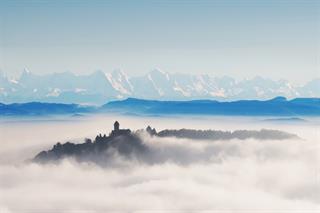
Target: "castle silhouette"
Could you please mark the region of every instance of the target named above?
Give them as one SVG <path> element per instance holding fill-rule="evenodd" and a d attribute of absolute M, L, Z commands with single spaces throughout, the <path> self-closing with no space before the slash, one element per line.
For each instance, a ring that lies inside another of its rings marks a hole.
<path fill-rule="evenodd" d="M 118 136 L 125 135 L 129 135 L 131 134 L 131 130 L 129 129 L 120 129 L 120 125 L 118 121 L 115 121 L 114 125 L 114 129 L 110 132 L 109 136 L 105 136 L 107 135 L 105 133 L 103 136 L 100 134 L 96 136 L 95 141 L 99 142 L 104 141 L 107 139 L 111 139 Z"/>
<path fill-rule="evenodd" d="M 131 130 L 129 129 L 120 129 L 120 125 L 118 121 L 115 121 L 114 125 L 114 129 L 113 130 L 110 134 L 110 136 L 116 136 L 123 135 L 127 135 L 131 133 Z"/>

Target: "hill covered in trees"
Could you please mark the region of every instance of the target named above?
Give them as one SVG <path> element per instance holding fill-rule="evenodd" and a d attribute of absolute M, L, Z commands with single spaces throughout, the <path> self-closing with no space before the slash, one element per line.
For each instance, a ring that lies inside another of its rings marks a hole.
<path fill-rule="evenodd" d="M 33 161 L 41 163 L 56 161 L 66 158 L 72 157 L 79 161 L 85 161 L 94 162 L 98 164 L 107 165 L 111 162 L 114 155 L 121 156 L 125 158 L 141 161 L 148 163 L 152 158 L 150 150 L 150 144 L 144 142 L 146 136 L 151 137 L 166 138 L 170 137 L 191 139 L 194 140 L 205 140 L 212 141 L 223 140 L 225 141 L 234 139 L 243 140 L 251 138 L 259 140 L 281 140 L 293 138 L 298 139 L 297 135 L 292 134 L 276 130 L 269 130 L 263 129 L 259 131 L 255 130 L 238 130 L 234 131 L 202 130 L 185 129 L 171 130 L 166 129 L 158 132 L 149 126 L 144 130 L 131 131 L 130 129 L 120 129 L 120 124 L 116 121 L 114 124 L 114 129 L 108 136 L 99 134 L 94 140 L 89 139 L 85 139 L 84 143 L 79 143 L 79 144 L 68 142 L 61 144 L 60 142 L 54 145 L 53 148 L 47 151 L 43 151 L 34 157 Z"/>

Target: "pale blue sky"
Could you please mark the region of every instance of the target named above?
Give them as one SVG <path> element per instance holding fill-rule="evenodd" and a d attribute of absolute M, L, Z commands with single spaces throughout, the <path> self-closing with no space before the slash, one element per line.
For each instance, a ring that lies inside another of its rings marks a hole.
<path fill-rule="evenodd" d="M 12 76 L 17 75 L 26 67 L 33 72 L 41 74 L 53 72 L 62 72 L 67 70 L 80 74 L 89 73 L 99 69 L 109 71 L 119 67 L 132 76 L 143 74 L 154 68 L 158 68 L 171 73 L 179 72 L 186 73 L 205 73 L 219 75 L 229 75 L 237 78 L 252 77 L 258 75 L 274 79 L 285 78 L 295 82 L 304 82 L 320 76 L 320 12 L 319 1 L 285 1 L 281 0 L 275 1 L 200 1 L 164 1 L 123 1 L 119 0 L 111 1 L 74 1 L 70 0 L 60 1 L 28 1 L 0 0 L 0 69 Z"/>

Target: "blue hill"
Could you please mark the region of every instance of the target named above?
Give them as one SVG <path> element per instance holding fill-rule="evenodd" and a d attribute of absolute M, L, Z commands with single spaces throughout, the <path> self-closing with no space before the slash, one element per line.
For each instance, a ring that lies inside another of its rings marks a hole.
<path fill-rule="evenodd" d="M 110 102 L 102 106 L 103 111 L 114 112 L 129 113 L 152 114 L 187 114 L 210 115 L 234 115 L 253 116 L 257 115 L 266 116 L 320 116 L 320 98 L 300 98 L 289 100 L 283 97 L 277 97 L 273 99 L 264 101 L 252 100 L 244 100 L 229 102 L 221 102 L 209 100 L 179 101 L 163 101 L 145 100 L 129 98 L 122 101 L 116 101 Z"/>
<path fill-rule="evenodd" d="M 130 98 L 123 100 L 110 102 L 100 107 L 85 106 L 74 104 L 42 103 L 38 102 L 7 104 L 0 104 L 0 116 L 21 115 L 41 115 L 64 114 L 98 113 L 122 113 L 128 115 L 171 115 L 175 114 L 192 115 L 225 115 L 256 116 L 289 116 L 293 117 L 304 116 L 320 116 L 320 98 L 300 98 L 289 100 L 283 97 L 277 97 L 273 99 L 264 101 L 252 100 L 244 100 L 229 102 L 222 102 L 211 100 L 174 101 L 161 101 Z"/>
<path fill-rule="evenodd" d="M 0 115 L 4 116 L 27 115 L 41 115 L 62 114 L 83 113 L 89 112 L 93 112 L 95 109 L 91 107 L 87 107 L 75 104 L 68 104 L 48 103 L 34 102 L 31 102 L 27 103 L 23 103 L 5 104 L 1 104 L 0 102 Z"/>

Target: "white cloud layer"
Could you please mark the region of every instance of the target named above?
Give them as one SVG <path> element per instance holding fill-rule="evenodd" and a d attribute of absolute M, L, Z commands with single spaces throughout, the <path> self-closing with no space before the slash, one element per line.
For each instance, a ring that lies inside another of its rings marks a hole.
<path fill-rule="evenodd" d="M 152 150 L 152 158 L 155 164 L 144 164 L 133 161 L 128 161 L 118 156 L 114 160 L 111 167 L 103 168 L 92 164 L 78 163 L 71 160 L 66 160 L 59 164 L 52 164 L 44 165 L 19 163 L 30 156 L 30 151 L 23 154 L 22 150 L 40 150 L 38 143 L 40 136 L 36 134 L 28 139 L 29 143 L 22 145 L 9 145 L 8 137 L 3 137 L 1 143 L 4 148 L 0 154 L 21 153 L 19 157 L 11 158 L 10 162 L 1 158 L 0 165 L 0 212 L 80 212 L 106 212 L 141 211 L 148 212 L 153 211 L 186 212 L 215 211 L 254 212 L 267 210 L 274 212 L 294 210 L 300 212 L 320 212 L 320 147 L 317 126 L 309 125 L 278 125 L 273 128 L 284 129 L 299 134 L 304 140 L 261 141 L 253 140 L 238 140 L 210 142 L 168 138 L 145 138 L 146 143 Z M 214 128 L 218 124 L 212 121 L 204 120 L 202 122 L 198 120 L 192 123 L 186 123 L 183 127 Z M 137 128 L 142 123 L 153 124 L 152 119 L 138 120 L 130 118 L 123 123 L 136 123 Z M 172 122 L 167 120 L 157 122 L 158 127 L 167 124 L 172 127 L 179 127 L 183 121 Z M 264 123 L 244 122 L 243 127 L 261 128 L 266 127 Z M 101 123 L 96 120 L 73 124 L 80 128 Z M 222 129 L 233 128 L 237 125 L 233 122 L 219 123 Z M 52 132 L 63 129 L 68 132 L 67 123 L 61 122 Z M 39 122 L 35 126 L 48 134 L 46 129 L 49 124 Z M 9 126 L 18 132 L 17 124 L 6 125 L 9 132 Z M 31 126 L 19 124 L 23 133 L 23 127 L 27 128 Z M 51 139 L 55 140 L 59 136 L 52 135 Z M 198 121 L 203 124 L 197 126 Z M 60 134 L 67 135 L 66 131 Z M 1 129 L 5 127 L 2 122 Z"/>

